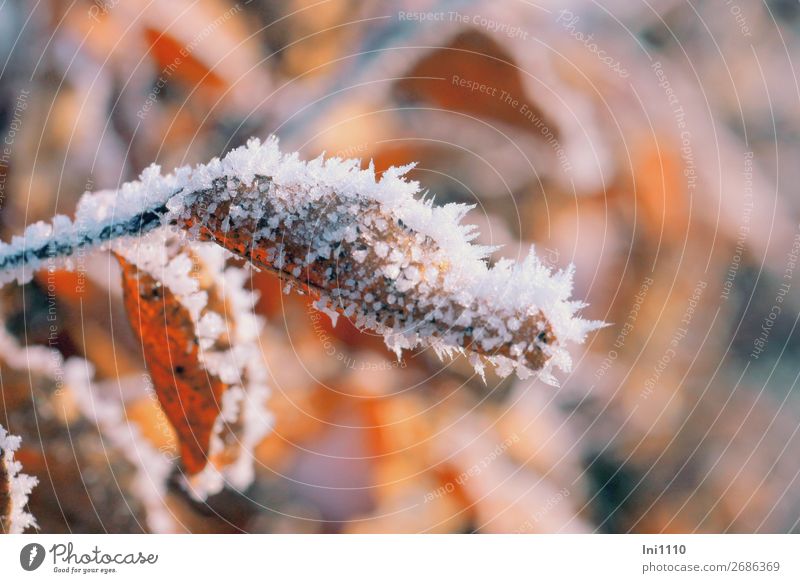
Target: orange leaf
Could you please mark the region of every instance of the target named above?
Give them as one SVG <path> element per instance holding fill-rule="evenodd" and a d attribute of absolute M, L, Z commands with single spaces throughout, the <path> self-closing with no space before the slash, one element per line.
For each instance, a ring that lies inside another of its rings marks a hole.
<path fill-rule="evenodd" d="M 417 62 L 402 80 L 397 83 L 396 90 L 403 98 L 431 102 L 448 111 L 457 111 L 480 117 L 494 119 L 527 129 L 536 135 L 540 133 L 539 127 L 525 121 L 540 119 L 557 135 L 555 127 L 538 107 L 535 100 L 526 90 L 518 67 L 510 53 L 492 38 L 478 31 L 466 30 L 458 35 L 445 47 L 432 51 Z"/>
<path fill-rule="evenodd" d="M 153 277 L 118 255 L 121 266 L 125 306 L 132 326 L 141 340 L 145 358 L 160 403 L 178 435 L 182 460 L 187 473 L 194 474 L 202 470 L 207 462 L 213 427 L 221 408 L 221 397 L 228 387 L 217 377 L 206 370 L 201 363 L 194 324 L 187 309 L 181 304 L 172 292 Z"/>
<path fill-rule="evenodd" d="M 187 51 L 185 46 L 167 33 L 146 28 L 144 32 L 152 54 L 163 71 L 184 81 L 191 87 L 201 84 L 206 84 L 209 88 L 222 92 L 226 87 L 225 81 L 216 72 L 212 70 L 203 62 Z"/>

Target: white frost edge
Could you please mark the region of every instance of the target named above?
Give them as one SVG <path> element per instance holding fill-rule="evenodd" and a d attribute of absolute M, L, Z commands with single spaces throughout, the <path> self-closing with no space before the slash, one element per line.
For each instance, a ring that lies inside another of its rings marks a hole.
<path fill-rule="evenodd" d="M 39 528 L 33 515 L 25 510 L 29 496 L 33 489 L 38 483 L 38 478 L 22 473 L 22 464 L 16 460 L 14 455 L 21 443 L 21 438 L 8 433 L 4 427 L 0 426 L 0 454 L 2 454 L 1 462 L 4 466 L 7 475 L 10 495 L 10 510 L 5 527 L 9 534 L 20 534 L 28 528 Z"/>

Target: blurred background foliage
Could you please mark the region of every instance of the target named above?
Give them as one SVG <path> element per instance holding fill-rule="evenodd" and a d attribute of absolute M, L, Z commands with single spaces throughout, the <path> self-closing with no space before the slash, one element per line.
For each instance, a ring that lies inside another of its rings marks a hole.
<path fill-rule="evenodd" d="M 301 297 L 281 295 L 281 283 L 269 274 L 253 273 L 252 285 L 262 293 L 257 309 L 267 320 L 262 345 L 270 370 L 275 428 L 258 449 L 256 484 L 244 492 L 225 491 L 201 505 L 172 485 L 167 503 L 180 532 L 790 532 L 800 522 L 800 425 L 797 261 L 800 205 L 800 87 L 791 57 L 800 55 L 800 5 L 790 0 L 711 2 L 604 0 L 600 2 L 410 0 L 401 2 L 222 0 L 47 0 L 6 2 L 0 9 L 0 123 L 4 140 L 0 166 L 0 220 L 4 240 L 32 222 L 71 212 L 83 191 L 116 187 L 154 161 L 166 168 L 208 160 L 254 136 L 279 135 L 283 150 L 373 159 L 377 169 L 417 161 L 411 174 L 442 202 L 474 203 L 467 220 L 480 226 L 481 243 L 501 246 L 492 257 L 522 258 L 531 243 L 553 267 L 576 266 L 576 297 L 588 300 L 587 316 L 612 322 L 575 353 L 575 367 L 557 390 L 534 381 L 479 379 L 465 361 L 441 362 L 429 351 L 407 353 L 399 363 L 376 336 L 361 333 L 341 318 L 335 329 Z M 130 493 L 130 468 L 70 403 L 70 391 L 55 391 L 51 381 L 2 362 L 0 422 L 25 440 L 19 456 L 27 472 L 41 478 L 30 504 L 43 532 L 138 532 L 146 530 L 141 502 Z M 2 289 L 5 327 L 23 344 L 47 344 L 91 360 L 110 395 L 123 399 L 127 416 L 156 447 L 171 441 L 159 428 L 157 404 L 146 395 L 142 351 L 126 324 L 116 264 L 101 254 L 88 261 L 85 274 L 46 274 L 22 288 Z"/>

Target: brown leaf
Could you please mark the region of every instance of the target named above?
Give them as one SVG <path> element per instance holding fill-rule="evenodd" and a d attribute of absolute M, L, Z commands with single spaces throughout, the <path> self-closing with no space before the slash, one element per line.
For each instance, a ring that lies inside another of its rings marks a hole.
<path fill-rule="evenodd" d="M 159 401 L 179 438 L 182 461 L 188 473 L 195 474 L 202 470 L 207 461 L 213 427 L 221 408 L 221 399 L 228 386 L 201 365 L 194 324 L 187 309 L 181 304 L 172 292 L 153 277 L 118 255 L 122 270 L 124 301 L 131 324 L 141 340 L 145 358 Z"/>
<path fill-rule="evenodd" d="M 279 216 L 282 211 L 270 197 L 261 194 L 269 189 L 270 178 L 259 177 L 249 186 L 234 178 L 227 180 L 217 179 L 211 188 L 193 193 L 191 204 L 193 215 L 182 219 L 182 226 L 188 230 L 195 230 L 201 241 L 213 241 L 239 257 L 272 272 L 316 298 L 326 294 L 338 298 L 340 292 L 349 292 L 347 282 L 359 282 L 359 292 L 373 296 L 382 307 L 377 313 L 368 312 L 383 329 L 403 328 L 413 326 L 420 330 L 418 323 L 426 321 L 425 311 L 430 309 L 416 289 L 402 291 L 375 274 L 380 272 L 382 258 L 375 253 L 374 240 L 380 240 L 390 248 L 405 255 L 405 264 L 418 269 L 420 273 L 435 272 L 436 287 L 443 288 L 444 274 L 453 267 L 448 263 L 428 265 L 424 256 L 431 256 L 439 247 L 429 236 L 422 241 L 423 257 L 417 259 L 411 254 L 418 234 L 385 212 L 379 203 L 363 199 L 353 200 L 359 211 L 348 217 L 340 217 L 336 227 L 344 227 L 346 221 L 368 217 L 376 223 L 385 223 L 389 231 L 380 235 L 362 228 L 355 241 L 341 241 L 333 259 L 316 257 L 309 263 L 305 263 L 314 231 L 324 225 L 331 209 L 350 202 L 337 193 L 332 193 L 328 201 L 317 208 L 303 209 L 306 215 L 272 239 L 264 238 L 257 240 L 255 234 L 264 227 L 262 218 Z M 436 323 L 437 331 L 458 336 L 458 341 L 453 343 L 476 354 L 517 358 L 520 343 L 524 346 L 522 356 L 526 365 L 532 370 L 541 370 L 550 358 L 544 347 L 556 345 L 558 341 L 552 326 L 540 309 L 531 314 L 519 314 L 520 324 L 509 339 L 487 350 L 475 335 L 494 328 L 490 318 L 476 316 L 470 325 Z M 252 204 L 257 207 L 247 218 L 239 220 L 236 229 L 227 228 L 233 199 L 220 195 L 229 184 L 236 186 L 238 205 Z M 443 312 L 459 313 L 465 309 L 457 300 L 448 296 L 437 307 Z M 367 254 L 360 264 L 354 257 L 365 250 Z M 333 309 L 345 314 L 338 302 L 332 302 Z M 302 229 L 298 224 L 314 226 Z"/>

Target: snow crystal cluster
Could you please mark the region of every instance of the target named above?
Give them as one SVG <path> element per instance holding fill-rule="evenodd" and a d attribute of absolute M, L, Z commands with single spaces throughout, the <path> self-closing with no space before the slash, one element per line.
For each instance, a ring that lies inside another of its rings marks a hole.
<path fill-rule="evenodd" d="M 10 534 L 21 534 L 25 529 L 37 526 L 35 518 L 25 510 L 29 494 L 38 483 L 38 479 L 23 473 L 21 463 L 15 459 L 14 454 L 18 449 L 21 443 L 21 438 L 10 434 L 0 425 L 0 469 L 0 480 L 5 480 L 7 484 L 0 484 L 0 488 L 7 489 L 8 493 L 8 509 L 0 508 L 0 516 L 3 520 L 5 530 Z"/>

